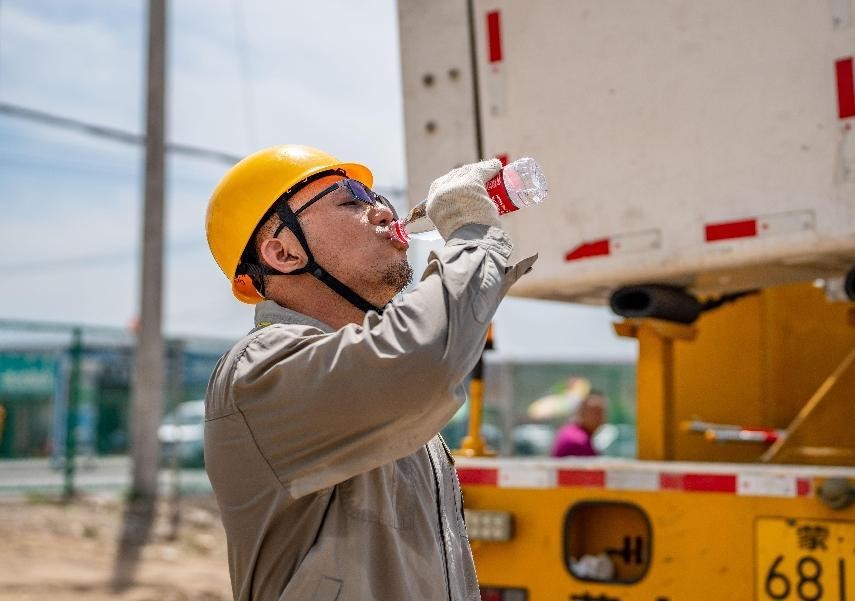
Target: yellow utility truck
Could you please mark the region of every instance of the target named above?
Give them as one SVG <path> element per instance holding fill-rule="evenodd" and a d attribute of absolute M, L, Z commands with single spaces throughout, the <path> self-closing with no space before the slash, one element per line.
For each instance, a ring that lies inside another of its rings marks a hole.
<path fill-rule="evenodd" d="M 467 524 L 485 601 L 689 601 L 714 600 L 855 601 L 855 131 L 855 1 L 835 0 L 398 0 L 409 185 L 414 194 L 447 169 L 485 156 L 537 158 L 549 180 L 549 197 L 542 206 L 504 216 L 521 255 L 539 251 L 537 267 L 511 291 L 517 296 L 612 306 L 617 334 L 637 339 L 637 460 L 461 457 L 457 464 L 467 507 Z"/>

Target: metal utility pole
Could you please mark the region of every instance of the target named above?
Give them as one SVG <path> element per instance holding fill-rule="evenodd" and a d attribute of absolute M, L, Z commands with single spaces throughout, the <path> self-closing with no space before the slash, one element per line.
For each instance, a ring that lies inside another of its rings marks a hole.
<path fill-rule="evenodd" d="M 69 387 L 66 397 L 66 424 L 64 474 L 63 500 L 68 503 L 74 498 L 75 492 L 74 482 L 76 450 L 77 413 L 80 402 L 82 340 L 82 328 L 76 327 L 72 330 L 71 365 Z"/>
<path fill-rule="evenodd" d="M 162 294 L 164 238 L 164 165 L 166 0 L 149 0 L 149 17 L 145 180 L 140 309 L 132 397 L 132 447 L 133 461 L 132 498 L 152 502 L 156 499 L 159 458 L 159 445 L 157 431 L 163 408 L 164 382 L 164 346 L 162 332 Z"/>

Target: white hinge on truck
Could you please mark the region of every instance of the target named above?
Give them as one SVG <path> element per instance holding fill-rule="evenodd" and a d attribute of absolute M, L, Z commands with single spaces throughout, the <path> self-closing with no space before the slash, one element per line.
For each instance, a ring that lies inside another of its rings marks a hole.
<path fill-rule="evenodd" d="M 855 2 L 851 0 L 398 0 L 410 201 L 416 203 L 433 178 L 460 164 L 491 156 L 538 159 L 550 183 L 549 199 L 541 206 L 502 217 L 519 253 L 539 252 L 537 268 L 510 290 L 514 296 L 611 305 L 622 317 L 615 330 L 639 341 L 637 420 L 639 460 L 597 465 L 576 459 L 547 460 L 466 458 L 459 463 L 483 599 L 543 601 L 550 599 L 587 600 L 789 599 L 835 601 L 855 599 L 855 285 Z M 683 424 L 750 424 L 776 435 L 767 441 L 714 443 Z"/>

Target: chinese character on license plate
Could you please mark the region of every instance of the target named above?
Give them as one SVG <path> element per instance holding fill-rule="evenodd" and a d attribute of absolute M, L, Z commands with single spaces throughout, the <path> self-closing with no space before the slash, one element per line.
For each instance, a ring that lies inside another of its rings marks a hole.
<path fill-rule="evenodd" d="M 757 599 L 765 601 L 855 601 L 855 522 L 775 518 L 761 518 L 756 521 L 755 543 Z"/>

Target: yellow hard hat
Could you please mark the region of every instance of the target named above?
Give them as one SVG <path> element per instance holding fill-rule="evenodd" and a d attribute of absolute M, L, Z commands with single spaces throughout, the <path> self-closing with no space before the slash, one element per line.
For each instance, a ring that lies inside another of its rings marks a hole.
<path fill-rule="evenodd" d="M 247 275 L 236 276 L 236 271 L 244 251 L 254 231 L 266 213 L 279 197 L 304 180 L 321 172 L 338 169 L 343 170 L 348 177 L 359 181 L 369 187 L 373 185 L 373 175 L 367 167 L 353 163 L 343 163 L 333 156 L 315 148 L 299 145 L 281 145 L 259 151 L 245 158 L 231 168 L 219 182 L 209 201 L 206 217 L 206 236 L 213 257 L 232 285 L 233 294 L 240 301 L 253 304 L 263 300 Z"/>

